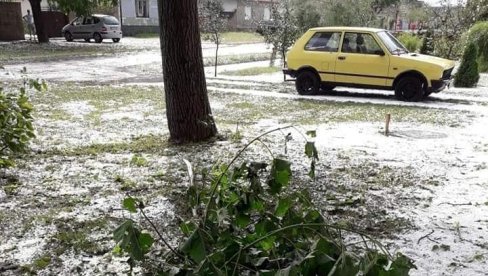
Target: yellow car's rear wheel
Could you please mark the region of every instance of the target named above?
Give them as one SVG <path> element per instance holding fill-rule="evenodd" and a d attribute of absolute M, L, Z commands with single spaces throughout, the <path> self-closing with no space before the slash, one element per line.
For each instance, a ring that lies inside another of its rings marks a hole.
<path fill-rule="evenodd" d="M 320 82 L 317 75 L 311 71 L 307 70 L 306 70 L 299 72 L 296 79 L 296 88 L 297 92 L 301 95 L 313 95 L 318 93 L 319 91 L 320 86 Z"/>

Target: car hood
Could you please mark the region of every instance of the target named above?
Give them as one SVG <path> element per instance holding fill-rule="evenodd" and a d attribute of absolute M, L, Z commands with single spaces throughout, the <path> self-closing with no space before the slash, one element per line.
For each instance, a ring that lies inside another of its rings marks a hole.
<path fill-rule="evenodd" d="M 419 61 L 443 67 L 445 69 L 449 69 L 455 66 L 455 62 L 451 60 L 446 59 L 433 56 L 414 53 L 409 53 L 407 54 L 403 54 L 399 56 L 399 57 L 403 59 Z"/>

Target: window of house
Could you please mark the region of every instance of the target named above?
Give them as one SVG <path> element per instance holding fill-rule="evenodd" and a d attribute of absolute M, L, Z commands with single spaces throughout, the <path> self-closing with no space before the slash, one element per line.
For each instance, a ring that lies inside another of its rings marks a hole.
<path fill-rule="evenodd" d="M 263 16 L 263 20 L 265 21 L 269 21 L 271 18 L 270 9 L 269 7 L 265 7 L 264 9 Z"/>
<path fill-rule="evenodd" d="M 149 17 L 149 5 L 148 0 L 135 0 L 136 6 L 136 16 L 139 17 Z"/>
<path fill-rule="evenodd" d="M 245 9 L 245 18 L 243 19 L 247 20 L 251 20 L 252 18 L 252 10 L 251 6 L 246 6 Z"/>
<path fill-rule="evenodd" d="M 313 51 L 320 51 L 337 52 L 338 50 L 341 34 L 340 32 L 316 32 L 312 37 L 306 45 L 304 50 Z"/>

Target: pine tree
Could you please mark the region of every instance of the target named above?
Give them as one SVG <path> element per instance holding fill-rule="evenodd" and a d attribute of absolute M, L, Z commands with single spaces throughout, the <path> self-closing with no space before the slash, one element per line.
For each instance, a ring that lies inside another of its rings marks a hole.
<path fill-rule="evenodd" d="M 464 52 L 461 63 L 460 67 L 455 77 L 454 83 L 455 87 L 472 87 L 476 86 L 480 76 L 478 71 L 477 54 L 477 49 L 474 43 L 470 42 L 467 46 Z"/>

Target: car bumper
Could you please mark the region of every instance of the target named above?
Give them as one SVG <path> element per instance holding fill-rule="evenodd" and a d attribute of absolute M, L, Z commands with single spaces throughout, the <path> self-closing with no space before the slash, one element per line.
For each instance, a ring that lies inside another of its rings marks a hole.
<path fill-rule="evenodd" d="M 282 69 L 283 73 L 283 74 L 291 76 L 293 78 L 297 77 L 296 76 L 296 71 L 291 69 L 285 68 Z"/>
<path fill-rule="evenodd" d="M 120 38 L 118 39 L 122 38 L 122 32 L 120 31 L 114 32 L 110 32 L 111 31 L 107 32 L 102 32 L 101 35 L 103 39 L 109 39 Z"/>
<path fill-rule="evenodd" d="M 431 83 L 430 92 L 434 92 L 435 93 L 439 92 L 443 90 L 447 87 L 449 87 L 451 83 L 451 79 L 443 79 L 439 80 L 431 80 Z"/>

